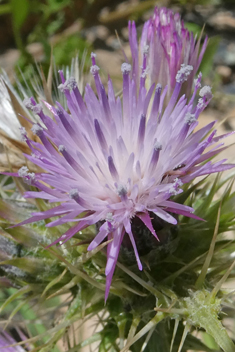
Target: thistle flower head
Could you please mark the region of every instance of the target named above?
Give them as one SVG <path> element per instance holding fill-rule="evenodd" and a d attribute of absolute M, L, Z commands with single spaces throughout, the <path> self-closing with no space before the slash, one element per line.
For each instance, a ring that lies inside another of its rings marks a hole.
<path fill-rule="evenodd" d="M 163 86 L 168 85 L 168 92 L 167 97 L 170 98 L 177 80 L 177 73 L 180 69 L 187 68 L 187 81 L 183 87 L 183 90 L 189 98 L 192 89 L 193 79 L 198 69 L 207 45 L 207 38 L 206 38 L 200 51 L 200 37 L 198 41 L 185 27 L 178 13 L 174 14 L 171 9 L 156 7 L 153 15 L 144 25 L 140 42 L 139 49 L 138 47 L 135 24 L 134 22 L 129 22 L 129 37 L 133 60 L 133 77 L 139 77 L 139 66 L 141 66 L 141 76 L 148 68 L 149 72 L 149 78 L 151 83 L 159 83 Z M 141 54 L 141 62 L 139 62 L 139 51 Z"/>
<path fill-rule="evenodd" d="M 107 95 L 100 78 L 94 55 L 92 55 L 92 71 L 95 80 L 97 95 L 88 84 L 85 89 L 85 95 L 83 99 L 77 86 L 71 78 L 66 81 L 62 72 L 60 72 L 64 93 L 70 113 L 65 110 L 58 101 L 56 107 L 44 103 L 54 116 L 52 120 L 41 108 L 36 109 L 41 121 L 33 125 L 32 130 L 40 138 L 41 143 L 31 140 L 24 134 L 25 140 L 33 154 L 27 156 L 28 160 L 46 171 L 35 174 L 29 173 L 26 167 L 21 168 L 16 176 L 20 176 L 28 183 L 37 187 L 40 192 L 30 191 L 25 193 L 25 198 L 42 198 L 58 205 L 44 212 L 33 213 L 31 218 L 20 224 L 25 224 L 54 216 L 58 218 L 45 226 L 51 227 L 73 221 L 75 225 L 53 243 L 63 243 L 71 238 L 74 234 L 90 225 L 99 223 L 100 227 L 98 233 L 87 249 L 92 251 L 107 237 L 110 241 L 107 248 L 106 283 L 106 298 L 107 298 L 120 247 L 124 236 L 128 236 L 133 247 L 137 263 L 141 271 L 142 267 L 136 244 L 136 235 L 132 230 L 132 224 L 138 218 L 158 241 L 157 235 L 151 221 L 151 217 L 156 217 L 174 225 L 178 222 L 172 213 L 194 217 L 192 208 L 175 202 L 171 198 L 182 191 L 182 185 L 197 177 L 230 168 L 233 165 L 223 165 L 224 160 L 213 164 L 209 159 L 220 151 L 216 148 L 204 153 L 206 148 L 215 144 L 220 139 L 214 137 L 215 132 L 208 134 L 212 127 L 213 122 L 193 134 L 200 113 L 208 103 L 211 97 L 208 90 L 203 88 L 200 92 L 202 104 L 193 104 L 198 90 L 198 84 L 188 103 L 184 95 L 179 98 L 182 85 L 187 78 L 191 67 L 181 67 L 178 73 L 174 91 L 167 105 L 163 108 L 168 88 L 153 85 L 147 90 L 145 86 L 145 80 L 141 77 L 138 84 L 140 88 L 137 94 L 136 81 L 130 77 L 130 65 L 125 63 L 121 68 L 123 76 L 123 100 L 116 98 L 111 79 L 109 79 Z M 39 105 L 31 98 L 33 106 Z"/>

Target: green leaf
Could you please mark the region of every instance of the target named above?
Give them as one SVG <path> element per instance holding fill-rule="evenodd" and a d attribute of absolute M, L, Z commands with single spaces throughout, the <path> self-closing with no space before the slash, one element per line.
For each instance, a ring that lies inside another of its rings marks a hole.
<path fill-rule="evenodd" d="M 20 258 L 14 258 L 0 262 L 0 265 L 11 265 L 16 267 L 22 270 L 27 273 L 33 274 L 37 274 L 44 271 L 45 269 L 45 263 L 41 260 L 37 258 L 29 257 L 24 257 Z"/>
<path fill-rule="evenodd" d="M 205 344 L 210 348 L 216 350 L 220 349 L 219 348 L 218 344 L 215 341 L 213 337 L 205 332 L 201 332 L 202 339 Z"/>
<path fill-rule="evenodd" d="M 119 351 L 119 349 L 116 344 L 116 340 L 118 337 L 118 329 L 116 325 L 111 321 L 105 325 L 101 333 L 102 339 L 101 337 L 101 341 L 99 345 L 99 352 L 104 352 L 109 351 L 112 347 L 113 349 L 113 351 Z"/>
<path fill-rule="evenodd" d="M 190 22 L 186 22 L 185 24 L 184 22 L 185 27 L 191 32 L 193 32 L 194 35 L 200 35 L 200 34 L 202 30 L 201 26 L 198 25 L 194 23 Z"/>
<path fill-rule="evenodd" d="M 0 15 L 2 15 L 7 14 L 11 12 L 11 8 L 10 4 L 4 4 L 0 5 Z"/>
<path fill-rule="evenodd" d="M 29 0 L 10 0 L 12 16 L 12 18 L 14 25 L 17 29 L 20 29 L 22 26 L 29 12 Z"/>
<path fill-rule="evenodd" d="M 190 297 L 185 298 L 184 301 L 186 303 L 186 307 L 188 311 L 188 323 L 193 326 L 203 328 L 208 334 L 212 336 L 217 344 L 221 347 L 224 352 L 235 352 L 235 346 L 232 341 L 227 332 L 218 318 L 218 314 L 221 309 L 221 300 L 214 298 L 213 293 L 212 294 L 208 291 L 204 290 L 194 292 Z"/>
<path fill-rule="evenodd" d="M 70 0 L 47 0 L 47 4 L 48 3 L 47 7 L 51 14 L 52 13 L 53 13 L 63 10 L 64 7 L 68 6 L 71 2 Z"/>
<path fill-rule="evenodd" d="M 0 313 L 6 308 L 8 304 L 9 304 L 17 298 L 22 295 L 30 291 L 31 291 L 31 290 L 30 286 L 27 285 L 16 291 L 6 300 L 0 308 Z"/>
<path fill-rule="evenodd" d="M 76 352 L 80 350 L 80 348 L 88 346 L 95 342 L 100 341 L 101 339 L 101 333 L 96 333 L 94 334 L 90 337 L 86 339 L 80 343 L 69 349 L 67 352 Z"/>
<path fill-rule="evenodd" d="M 201 72 L 202 72 L 203 77 L 207 76 L 211 71 L 213 66 L 212 63 L 213 63 L 213 59 L 215 54 L 221 38 L 219 36 L 215 36 L 211 38 L 210 38 L 202 61 L 198 71 Z"/>

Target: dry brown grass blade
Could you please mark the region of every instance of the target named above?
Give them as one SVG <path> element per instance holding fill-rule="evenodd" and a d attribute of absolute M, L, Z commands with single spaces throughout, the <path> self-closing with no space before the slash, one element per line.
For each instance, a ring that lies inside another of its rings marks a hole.
<path fill-rule="evenodd" d="M 43 70 L 41 66 L 40 67 L 41 75 L 43 87 L 46 100 L 50 105 L 54 105 L 52 98 L 51 93 L 48 86 Z"/>
<path fill-rule="evenodd" d="M 18 172 L 19 169 L 26 164 L 25 160 L 18 158 L 17 158 L 15 154 L 11 154 L 7 157 L 6 153 L 2 153 L 1 155 L 0 153 L 0 172 L 9 172 L 9 168 L 8 157 L 10 160 L 12 172 Z"/>
<path fill-rule="evenodd" d="M 42 170 L 41 169 L 32 163 L 27 160 L 24 156 L 21 157 L 13 152 L 12 154 L 8 148 L 7 152 L 8 153 L 4 152 L 0 154 L 0 172 L 9 172 L 9 164 L 8 160 L 10 160 L 11 168 L 12 172 L 18 172 L 19 169 L 23 166 L 27 166 L 31 173 L 32 172 L 39 172 Z"/>
<path fill-rule="evenodd" d="M 227 120 L 234 119 L 235 115 L 235 108 L 232 108 L 221 121 L 218 122 L 215 127 L 218 128 L 227 122 L 229 121 Z M 233 130 L 233 128 L 230 129 Z"/>
<path fill-rule="evenodd" d="M 20 167 L 27 165 L 27 166 L 31 172 L 39 172 L 41 169 L 34 164 L 28 161 L 24 155 L 23 154 L 23 153 L 27 154 L 31 154 L 31 151 L 27 145 L 23 142 L 13 139 L 7 135 L 4 131 L 0 130 L 0 143 L 3 145 L 4 149 L 0 155 L 0 172 L 10 171 L 9 170 L 9 162 L 11 167 L 12 172 L 16 172 L 18 171 Z"/>
<path fill-rule="evenodd" d="M 16 178 L 14 178 L 15 183 L 17 188 L 19 189 L 17 190 L 21 193 L 19 194 L 23 194 L 25 190 L 20 181 Z M 8 153 L 6 147 L 4 147 L 5 153 L 7 160 L 8 166 L 8 170 L 9 168 L 12 173 L 13 169 L 12 171 L 12 165 L 10 161 Z"/>
<path fill-rule="evenodd" d="M 12 151 L 13 151 L 18 154 L 22 155 L 22 153 L 30 154 L 31 152 L 30 148 L 28 147 L 26 143 L 12 138 L 7 135 L 3 130 L 0 130 L 0 142 Z"/>
<path fill-rule="evenodd" d="M 16 172 L 18 171 L 20 167 L 24 166 L 26 163 L 25 158 L 22 153 L 22 152 L 29 153 L 29 151 L 26 146 L 24 146 L 22 142 L 13 139 L 8 136 L 1 129 L 0 132 L 0 143 L 3 145 L 4 149 L 0 155 L 0 171 L 2 172 L 9 171 L 9 160 L 11 166 L 12 172 Z"/>
<path fill-rule="evenodd" d="M 50 65 L 47 78 L 47 85 L 50 95 L 52 94 L 52 90 L 53 74 L 53 47 L 51 44 L 51 50 Z"/>
<path fill-rule="evenodd" d="M 106 24 L 114 22 L 119 20 L 128 18 L 134 14 L 139 13 L 143 14 L 142 13 L 147 10 L 154 7 L 156 3 L 156 1 L 150 0 L 135 4 L 131 4 L 127 7 L 108 13 L 110 14 L 100 15 L 99 18 L 100 22 L 104 24 Z"/>

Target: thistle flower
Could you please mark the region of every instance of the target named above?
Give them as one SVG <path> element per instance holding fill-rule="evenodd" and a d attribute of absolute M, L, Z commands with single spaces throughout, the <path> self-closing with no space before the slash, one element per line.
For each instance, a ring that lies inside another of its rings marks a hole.
<path fill-rule="evenodd" d="M 150 83 L 159 83 L 164 87 L 168 84 L 167 100 L 169 100 L 175 86 L 177 73 L 181 67 L 185 68 L 190 65 L 191 71 L 187 70 L 188 77 L 187 81 L 183 86 L 181 91 L 189 97 L 192 90 L 193 81 L 200 64 L 207 45 L 207 36 L 205 39 L 202 47 L 200 51 L 201 36 L 198 40 L 185 27 L 178 13 L 174 14 L 170 9 L 156 7 L 153 15 L 144 25 L 138 50 L 138 46 L 135 23 L 130 21 L 129 24 L 129 38 L 133 61 L 133 77 L 145 76 L 147 71 L 149 75 Z M 139 63 L 139 51 L 141 58 L 141 63 Z M 141 66 L 141 72 L 139 72 L 139 66 Z"/>
<path fill-rule="evenodd" d="M 48 211 L 32 213 L 32 217 L 22 222 L 21 225 L 53 217 L 60 217 L 45 226 L 51 227 L 70 222 L 76 222 L 73 226 L 52 244 L 66 242 L 79 231 L 93 224 L 99 224 L 99 231 L 87 249 L 93 251 L 106 237 L 111 241 L 107 246 L 106 285 L 105 299 L 107 299 L 121 244 L 124 236 L 129 237 L 140 271 L 142 267 L 136 244 L 136 235 L 132 229 L 136 219 L 140 219 L 154 237 L 159 240 L 150 218 L 161 219 L 171 224 L 176 224 L 177 220 L 171 213 L 180 214 L 197 219 L 191 207 L 176 203 L 170 198 L 182 192 L 182 185 L 200 176 L 228 169 L 234 165 L 224 164 L 224 160 L 213 163 L 209 160 L 223 149 L 215 145 L 223 136 L 215 138 L 215 131 L 210 132 L 214 122 L 193 133 L 200 113 L 207 105 L 212 97 L 211 87 L 204 87 L 200 90 L 198 103 L 194 103 L 196 94 L 200 87 L 201 75 L 197 79 L 192 97 L 188 102 L 184 95 L 179 98 L 182 85 L 187 79 L 191 70 L 190 66 L 183 67 L 177 72 L 174 91 L 167 106 L 163 108 L 168 88 L 153 84 L 148 91 L 145 87 L 145 78 L 140 78 L 138 95 L 135 80 L 130 78 L 131 66 L 127 63 L 123 63 L 121 69 L 123 76 L 123 101 L 115 97 L 112 82 L 109 78 L 107 96 L 99 75 L 99 68 L 96 64 L 95 54 L 92 54 L 91 72 L 95 80 L 97 96 L 90 86 L 86 86 L 83 100 L 74 78 L 65 79 L 61 70 L 60 72 L 62 82 L 59 87 L 66 97 L 70 114 L 57 102 L 57 107 L 44 103 L 54 116 L 54 120 L 45 114 L 42 105 L 37 103 L 33 97 L 24 100 L 25 106 L 39 116 L 41 121 L 32 125 L 32 132 L 40 138 L 41 143 L 29 139 L 23 129 L 22 136 L 33 154 L 24 156 L 29 160 L 46 171 L 37 174 L 30 172 L 26 166 L 21 168 L 15 176 L 22 177 L 25 182 L 38 188 L 40 192 L 28 191 L 23 195 L 27 198 L 41 198 L 53 203 L 61 203 Z M 212 146 L 211 150 L 204 153 L 207 148 Z"/>

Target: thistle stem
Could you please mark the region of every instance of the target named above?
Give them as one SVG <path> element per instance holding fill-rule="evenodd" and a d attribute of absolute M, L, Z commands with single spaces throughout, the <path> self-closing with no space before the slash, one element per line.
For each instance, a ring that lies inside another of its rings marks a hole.
<path fill-rule="evenodd" d="M 133 338 L 128 341 L 127 342 L 125 346 L 120 352 L 124 352 L 128 351 L 129 347 L 135 343 L 137 341 L 143 336 L 147 333 L 160 322 L 164 319 L 167 315 L 163 313 L 157 313 L 154 318 L 147 323 Z M 230 351 L 232 352 L 232 350 Z M 228 352 L 230 352 L 229 350 Z"/>

